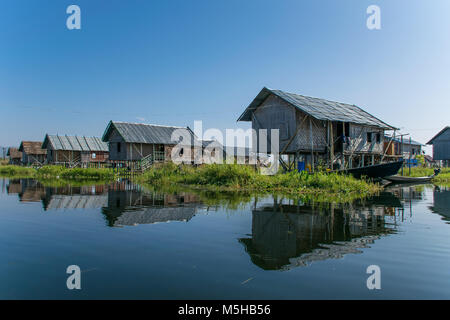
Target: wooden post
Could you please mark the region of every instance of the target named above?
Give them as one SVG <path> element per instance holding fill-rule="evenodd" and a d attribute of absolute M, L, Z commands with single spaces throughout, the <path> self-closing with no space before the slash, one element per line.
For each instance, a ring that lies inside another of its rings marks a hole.
<path fill-rule="evenodd" d="M 313 140 L 312 125 L 312 121 L 310 117 L 310 131 L 311 147 L 311 168 L 313 172 L 314 170 L 314 144 Z"/>
<path fill-rule="evenodd" d="M 331 121 L 329 121 L 329 136 L 330 154 L 330 160 L 331 166 L 330 164 L 330 169 L 333 170 L 334 156 L 334 138 L 333 129 L 333 125 Z"/>
<path fill-rule="evenodd" d="M 402 177 L 403 175 L 403 166 L 404 162 L 403 155 L 403 134 L 401 137 L 400 153 L 403 163 L 402 162 L 401 172 Z"/>
<path fill-rule="evenodd" d="M 411 146 L 411 136 L 409 139 L 409 176 L 411 176 L 411 149 L 412 151 Z"/>

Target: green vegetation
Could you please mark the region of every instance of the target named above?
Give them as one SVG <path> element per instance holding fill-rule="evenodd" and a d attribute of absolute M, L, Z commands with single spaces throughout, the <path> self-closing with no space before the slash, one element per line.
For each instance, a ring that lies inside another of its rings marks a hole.
<path fill-rule="evenodd" d="M 179 185 L 204 190 L 225 192 L 236 191 L 260 194 L 272 193 L 277 194 L 309 196 L 316 201 L 348 201 L 369 196 L 381 190 L 380 185 L 363 180 L 359 180 L 352 177 L 333 173 L 317 173 L 313 174 L 293 172 L 271 176 L 262 175 L 255 171 L 253 167 L 233 164 L 227 165 L 223 164 L 219 165 L 215 164 L 196 167 L 188 166 L 180 166 L 170 163 L 148 169 L 138 180 L 147 184 L 162 186 L 168 186 Z"/>
<path fill-rule="evenodd" d="M 434 174 L 434 168 L 415 167 L 411 168 L 411 175 L 409 175 L 409 168 L 404 166 L 403 171 L 403 175 L 406 176 L 416 177 L 429 176 L 433 174 Z M 441 172 L 435 177 L 432 180 L 433 183 L 450 183 L 450 168 L 441 168 Z M 399 175 L 401 175 L 401 172 L 399 172 Z"/>
<path fill-rule="evenodd" d="M 18 166 L 12 165 L 7 165 L 3 166 L 0 166 L 0 176 L 5 177 L 23 178 L 34 177 L 36 170 L 32 168 Z"/>
<path fill-rule="evenodd" d="M 28 167 L 24 167 L 12 165 L 8 165 L 4 166 L 0 166 L 0 176 L 12 178 L 35 178 L 39 180 L 52 180 L 59 179 L 73 181 L 71 180 L 80 181 L 96 181 L 100 180 L 105 181 L 112 180 L 115 176 L 113 170 L 109 169 L 79 168 L 67 168 L 60 166 L 44 166 L 38 169 Z"/>
<path fill-rule="evenodd" d="M 58 166 L 44 166 L 36 171 L 36 178 L 59 178 L 67 180 L 109 180 L 114 179 L 114 173 L 111 169 L 95 168 L 75 168 L 69 169 L 64 167 Z"/>

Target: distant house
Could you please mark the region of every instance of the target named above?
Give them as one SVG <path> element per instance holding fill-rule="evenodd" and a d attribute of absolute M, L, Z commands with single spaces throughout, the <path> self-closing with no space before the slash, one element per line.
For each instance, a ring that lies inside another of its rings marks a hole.
<path fill-rule="evenodd" d="M 22 160 L 22 152 L 19 151 L 18 148 L 14 148 L 10 147 L 12 148 L 8 148 L 7 155 L 9 159 L 9 164 L 18 165 L 20 165 Z"/>
<path fill-rule="evenodd" d="M 107 161 L 109 157 L 109 153 L 108 144 L 104 142 L 98 137 L 70 136 L 51 135 L 47 134 L 41 147 L 46 150 L 47 156 L 47 163 L 52 164 L 57 164 L 73 166 L 83 166 L 90 163 L 103 163 Z"/>
<path fill-rule="evenodd" d="M 433 167 L 437 165 L 437 163 L 432 157 L 428 155 L 424 155 L 425 166 L 426 165 L 428 167 Z"/>
<path fill-rule="evenodd" d="M 443 161 L 443 165 L 447 167 L 450 165 L 450 126 L 447 126 L 434 136 L 431 140 L 426 143 L 429 145 L 433 145 L 433 159 Z"/>
<path fill-rule="evenodd" d="M 226 163 L 229 157 L 236 163 L 243 164 L 259 164 L 257 165 L 266 164 L 269 160 L 267 154 L 258 154 L 248 147 L 240 147 L 236 146 L 232 147 L 223 146 L 219 141 L 215 140 L 202 140 L 203 154 L 205 160 L 209 155 L 211 158 L 211 162 L 215 159 L 224 161 L 222 162 Z M 222 150 L 222 159 L 219 158 L 215 158 L 216 154 L 216 150 Z M 207 159 L 204 163 L 209 163 Z"/>
<path fill-rule="evenodd" d="M 401 139 L 401 138 L 389 136 L 385 136 L 384 141 L 384 145 L 385 155 L 388 156 L 401 158 L 408 159 L 409 157 L 413 158 L 417 155 L 422 154 L 422 150 L 423 144 L 414 140 L 407 138 Z"/>
<path fill-rule="evenodd" d="M 190 128 L 186 127 L 165 126 L 159 125 L 110 121 L 103 135 L 102 140 L 108 143 L 110 158 L 111 161 L 122 162 L 139 161 L 144 159 L 148 159 L 152 162 L 159 162 L 170 161 L 173 147 L 180 142 L 182 145 L 193 146 L 196 138 Z M 184 148 L 180 148 L 180 153 L 184 152 Z"/>
<path fill-rule="evenodd" d="M 22 152 L 22 164 L 27 165 L 42 164 L 46 161 L 46 157 L 47 151 L 44 149 L 42 149 L 42 142 L 38 141 L 22 141 L 19 148 L 19 151 Z"/>
<path fill-rule="evenodd" d="M 288 156 L 288 164 L 281 161 L 283 166 L 290 166 L 298 161 L 308 164 L 311 168 L 321 163 L 334 168 L 341 167 L 356 167 L 371 164 L 381 160 L 384 152 L 384 134 L 386 130 L 392 130 L 396 129 L 360 108 L 354 105 L 330 101 L 271 89 L 263 88 L 238 119 L 238 121 L 247 121 L 252 123 L 252 128 L 256 130 L 258 141 L 260 137 L 259 129 L 266 129 L 269 136 L 271 129 L 279 129 L 279 153 Z M 270 152 L 270 141 L 267 141 L 267 151 Z"/>

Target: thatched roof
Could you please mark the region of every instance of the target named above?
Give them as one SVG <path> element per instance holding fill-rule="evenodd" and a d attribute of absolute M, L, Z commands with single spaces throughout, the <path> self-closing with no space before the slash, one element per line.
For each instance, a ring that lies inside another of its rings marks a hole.
<path fill-rule="evenodd" d="M 7 156 L 11 159 L 17 159 L 17 158 L 21 159 L 22 157 L 22 152 L 19 151 L 18 148 L 9 148 L 7 152 Z"/>
<path fill-rule="evenodd" d="M 42 154 L 44 155 L 47 154 L 47 150 L 46 149 L 42 149 L 42 142 L 38 141 L 22 141 L 19 148 L 19 151 L 24 152 L 27 154 L 39 155 Z"/>

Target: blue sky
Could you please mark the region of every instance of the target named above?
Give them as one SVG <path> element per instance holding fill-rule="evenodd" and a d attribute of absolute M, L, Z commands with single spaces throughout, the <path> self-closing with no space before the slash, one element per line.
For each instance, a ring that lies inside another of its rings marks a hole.
<path fill-rule="evenodd" d="M 101 136 L 109 120 L 153 123 L 169 125 L 193 126 L 194 120 L 203 120 L 203 128 L 248 128 L 248 123 L 235 123 L 238 116 L 264 86 L 316 97 L 355 104 L 391 124 L 413 134 L 413 138 L 424 143 L 450 122 L 450 1 L 381 0 L 279 1 L 255 0 L 130 1 L 70 0 L 46 1 L 0 0 L 0 146 L 16 145 L 22 140 L 42 140 L 46 133 L 90 135 Z M 71 3 L 81 7 L 82 30 L 67 30 L 66 25 L 66 9 Z M 366 29 L 366 8 L 372 4 L 380 5 L 382 30 Z"/>

